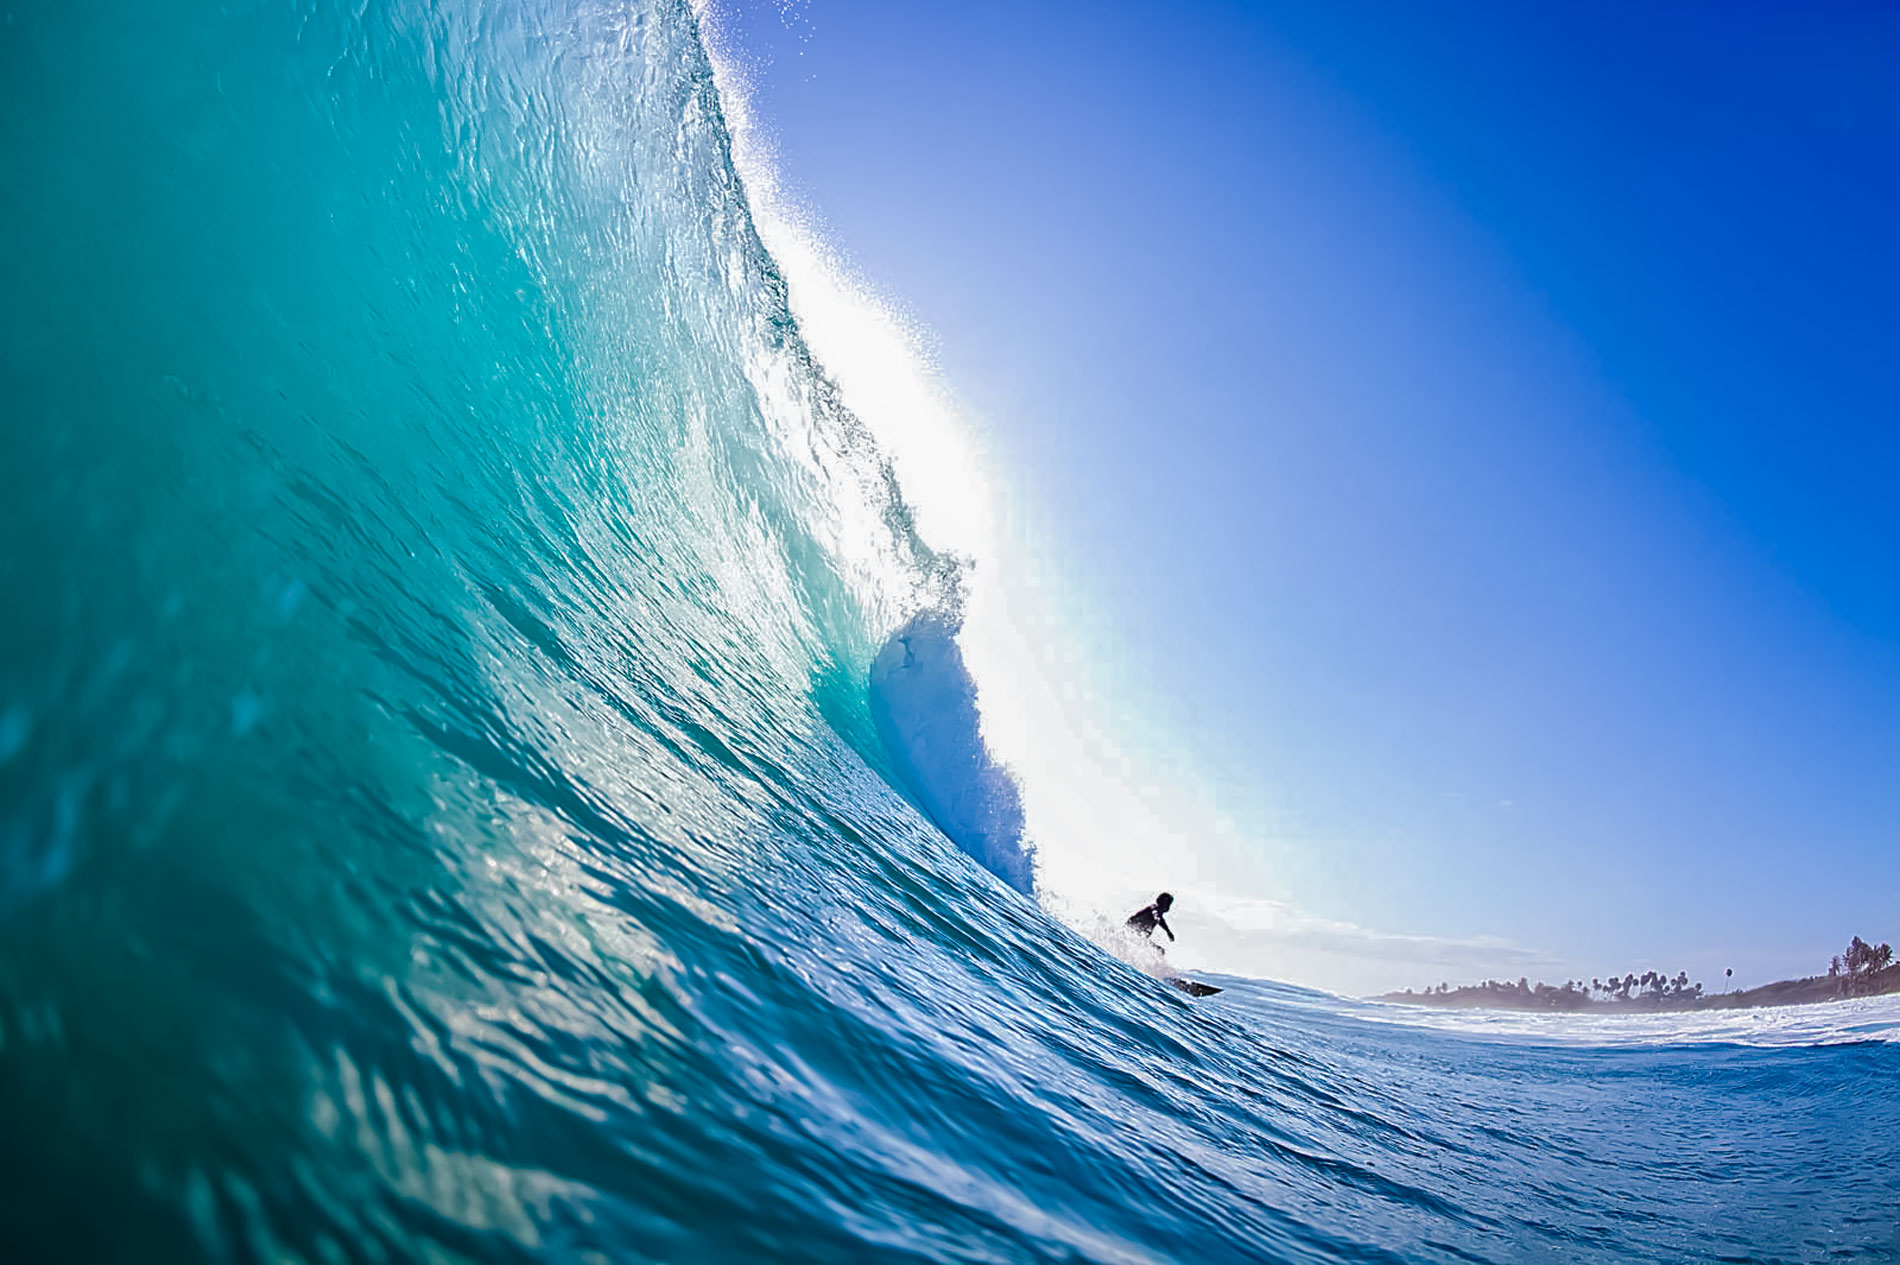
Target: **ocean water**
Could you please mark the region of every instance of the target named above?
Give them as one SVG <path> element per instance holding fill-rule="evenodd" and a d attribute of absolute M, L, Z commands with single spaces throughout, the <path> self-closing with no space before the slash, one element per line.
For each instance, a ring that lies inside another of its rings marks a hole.
<path fill-rule="evenodd" d="M 1614 1025 L 1410 1012 L 1242 978 L 1199 1003 L 1126 965 L 1042 910 L 1018 807 L 973 738 L 967 677 L 939 639 L 934 683 L 894 686 L 893 633 L 956 626 L 968 566 L 920 537 L 890 462 L 802 338 L 781 269 L 759 242 L 695 10 L 682 3 L 14 2 L 0 34 L 0 1045 L 0 1259 L 11 1261 L 1791 1261 L 1900 1259 L 1900 1010 L 1886 1003 Z"/>

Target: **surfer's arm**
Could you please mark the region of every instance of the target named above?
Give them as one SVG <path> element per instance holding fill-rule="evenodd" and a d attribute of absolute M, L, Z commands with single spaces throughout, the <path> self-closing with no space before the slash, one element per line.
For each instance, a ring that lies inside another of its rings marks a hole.
<path fill-rule="evenodd" d="M 1156 922 L 1167 934 L 1171 942 L 1176 940 L 1175 935 L 1162 916 L 1157 913 L 1156 918 Z"/>

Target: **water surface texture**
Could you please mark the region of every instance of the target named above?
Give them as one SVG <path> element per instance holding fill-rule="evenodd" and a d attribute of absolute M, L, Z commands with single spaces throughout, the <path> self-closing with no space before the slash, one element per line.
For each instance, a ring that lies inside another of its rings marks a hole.
<path fill-rule="evenodd" d="M 871 701 L 872 666 L 895 630 L 955 618 L 963 564 L 919 539 L 887 462 L 802 343 L 780 272 L 755 235 L 694 11 L 680 3 L 27 3 L 0 26 L 0 568 L 0 1256 L 8 1260 L 473 1261 L 1542 1261 L 1893 1259 L 1900 1251 L 1900 1059 L 1890 1010 L 1708 1033 L 1486 1029 L 1241 980 L 1197 1003 L 1099 951 L 951 842 L 916 794 L 917 751 L 893 759 Z"/>

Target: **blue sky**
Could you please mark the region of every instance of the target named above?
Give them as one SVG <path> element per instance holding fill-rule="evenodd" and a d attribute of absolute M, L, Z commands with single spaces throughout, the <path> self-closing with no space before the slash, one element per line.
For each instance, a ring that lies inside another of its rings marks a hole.
<path fill-rule="evenodd" d="M 1110 719 L 1158 764 L 1190 769 L 1241 828 L 1261 892 L 1319 918 L 1415 937 L 1497 937 L 1545 956 L 1547 977 L 1658 965 L 1761 979 L 1818 967 L 1852 934 L 1900 937 L 1900 75 L 1900 13 L 1848 7 L 1760 14 L 1737 8 L 1148 4 L 812 3 L 736 6 L 727 34 L 751 69 L 751 108 L 776 140 L 779 175 L 862 276 L 932 331 L 942 377 L 986 439 L 1004 520 L 1090 632 L 1088 675 Z"/>

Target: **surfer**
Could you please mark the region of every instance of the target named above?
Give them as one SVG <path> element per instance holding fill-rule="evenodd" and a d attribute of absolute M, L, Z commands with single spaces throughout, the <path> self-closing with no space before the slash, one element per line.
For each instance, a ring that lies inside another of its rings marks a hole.
<path fill-rule="evenodd" d="M 1162 891 L 1152 903 L 1136 911 L 1125 920 L 1125 925 L 1143 935 L 1152 943 L 1152 934 L 1157 927 L 1166 932 L 1170 941 L 1176 940 L 1175 934 L 1165 920 L 1165 915 L 1172 906 L 1174 897 L 1169 893 Z M 1222 992 L 1222 988 L 1178 975 L 1164 975 L 1166 982 L 1195 998 L 1207 997 Z M 1165 950 L 1158 945 L 1153 945 L 1157 965 L 1165 956 Z"/>
<path fill-rule="evenodd" d="M 1171 943 L 1177 938 L 1166 922 L 1164 915 L 1172 907 L 1173 897 L 1169 892 L 1161 892 L 1152 903 L 1138 910 L 1126 919 L 1126 925 L 1151 939 L 1156 926 L 1166 932 Z"/>

